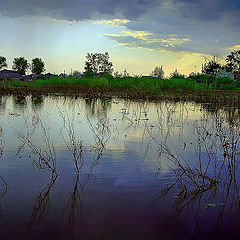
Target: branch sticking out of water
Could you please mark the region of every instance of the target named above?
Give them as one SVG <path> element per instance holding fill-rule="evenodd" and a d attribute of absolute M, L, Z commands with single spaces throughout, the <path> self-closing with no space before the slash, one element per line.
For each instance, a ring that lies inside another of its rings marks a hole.
<path fill-rule="evenodd" d="M 32 142 L 31 135 L 22 133 L 18 130 L 16 130 L 17 136 L 19 138 L 23 145 L 27 145 L 35 156 L 37 157 L 37 160 L 33 160 L 35 165 L 36 166 L 40 169 L 47 169 L 51 171 L 55 174 L 58 175 L 56 171 L 56 155 L 54 146 L 50 138 L 50 135 L 48 130 L 46 126 L 41 122 L 41 126 L 43 135 L 42 138 L 45 144 L 45 149 L 38 147 L 37 146 L 37 145 Z"/>

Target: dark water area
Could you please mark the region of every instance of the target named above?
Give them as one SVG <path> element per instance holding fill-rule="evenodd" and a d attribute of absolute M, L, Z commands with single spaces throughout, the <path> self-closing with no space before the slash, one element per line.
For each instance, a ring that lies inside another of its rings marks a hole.
<path fill-rule="evenodd" d="M 239 112 L 233 108 L 214 109 L 210 104 L 198 104 L 191 102 L 138 102 L 115 99 L 108 100 L 61 97 L 23 97 L 7 96 L 0 99 L 0 215 L 0 239 L 178 239 L 239 239 L 240 230 L 239 167 Z"/>

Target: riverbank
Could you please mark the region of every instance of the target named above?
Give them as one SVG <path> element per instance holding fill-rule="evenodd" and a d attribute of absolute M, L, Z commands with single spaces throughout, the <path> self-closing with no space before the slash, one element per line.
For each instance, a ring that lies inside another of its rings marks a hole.
<path fill-rule="evenodd" d="M 33 82 L 9 82 L 0 84 L 0 95 L 7 95 L 24 96 L 31 95 L 36 97 L 39 96 L 58 95 L 82 97 L 85 98 L 102 98 L 106 99 L 117 98 L 134 100 L 155 101 L 165 100 L 178 101 L 193 101 L 201 103 L 211 103 L 219 105 L 231 107 L 232 106 L 240 108 L 240 91 L 236 89 L 232 90 L 220 90 L 213 86 L 205 83 L 198 84 L 194 81 L 191 81 L 187 79 L 165 79 L 143 78 L 130 78 L 132 77 L 117 79 L 95 78 L 91 79 L 65 78 L 62 79 L 53 77 L 54 78 L 43 80 L 37 80 Z"/>

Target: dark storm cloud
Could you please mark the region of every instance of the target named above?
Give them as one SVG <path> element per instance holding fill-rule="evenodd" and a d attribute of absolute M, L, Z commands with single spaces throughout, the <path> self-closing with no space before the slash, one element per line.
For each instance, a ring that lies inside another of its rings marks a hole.
<path fill-rule="evenodd" d="M 234 16 L 235 20 L 231 20 L 236 23 L 235 19 L 239 20 L 240 4 L 240 0 L 120 0 L 122 1 L 114 0 L 35 0 L 0 0 L 0 14 L 15 17 L 27 15 L 42 16 L 46 16 L 56 18 L 60 18 L 68 20 L 79 20 L 90 19 L 94 16 L 95 17 L 103 18 L 120 17 L 135 20 L 144 15 L 146 19 L 151 16 L 146 14 L 153 9 L 160 9 L 159 14 L 164 15 L 165 9 L 167 10 L 169 5 L 171 5 L 172 9 L 175 13 L 187 18 L 198 19 L 205 21 L 218 20 L 230 15 L 234 11 L 239 13 Z M 168 24 L 176 23 L 176 18 L 167 18 Z"/>
<path fill-rule="evenodd" d="M 176 5 L 177 6 L 180 13 L 185 17 L 193 18 L 197 18 L 205 21 L 214 20 L 218 20 L 222 18 L 224 18 L 224 14 L 233 11 L 237 10 L 240 11 L 240 1 L 238 0 L 173 0 L 173 1 Z"/>
<path fill-rule="evenodd" d="M 98 14 L 101 18 L 101 15 L 112 17 L 118 15 L 130 19 L 135 19 L 144 14 L 145 14 L 148 9 L 156 7 L 160 5 L 164 0 L 122 0 L 120 1 L 112 0 L 50 0 L 1 0 L 0 9 L 0 13 L 10 16 L 15 17 L 26 15 L 47 15 L 50 17 L 61 17 L 68 20 L 79 20 L 92 18 L 91 17 L 92 14 Z"/>
<path fill-rule="evenodd" d="M 0 0 L 0 14 L 12 17 L 29 16 L 44 16 L 64 20 L 74 20 L 79 21 L 88 19 L 97 20 L 104 19 L 123 18 L 132 20 L 125 25 L 128 31 L 143 31 L 151 33 L 146 39 L 137 38 L 129 35 L 117 36 L 108 35 L 104 36 L 130 47 L 141 47 L 158 50 L 182 51 L 224 55 L 232 46 L 240 44 L 240 0 L 119 0 L 40 0 Z M 181 42 L 181 39 L 188 39 L 191 41 Z"/>
<path fill-rule="evenodd" d="M 132 21 L 126 24 L 127 28 L 133 31 L 146 31 L 154 34 L 155 39 L 167 38 L 171 38 L 173 36 L 179 38 L 187 38 L 192 40 L 174 47 L 174 51 L 182 51 L 209 54 L 223 56 L 227 54 L 234 45 L 240 45 L 240 0 L 170 0 L 164 3 L 159 8 L 153 9 L 138 21 Z M 162 45 L 157 43 L 152 46 L 152 43 L 148 43 L 150 49 L 171 49 L 171 47 L 162 47 Z"/>

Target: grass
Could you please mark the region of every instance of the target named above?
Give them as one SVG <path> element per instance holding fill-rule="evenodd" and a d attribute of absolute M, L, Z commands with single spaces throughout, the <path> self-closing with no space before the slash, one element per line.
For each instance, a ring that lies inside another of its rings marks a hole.
<path fill-rule="evenodd" d="M 134 77 L 116 78 L 109 80 L 106 78 L 93 78 L 89 79 L 83 78 L 72 78 L 74 77 L 66 78 L 61 79 L 57 77 L 52 77 L 52 78 L 44 80 L 39 79 L 35 81 L 31 82 L 24 82 L 18 81 L 5 83 L 1 86 L 14 87 L 32 87 L 36 88 L 48 86 L 59 86 L 82 85 L 92 87 L 101 87 L 105 88 L 110 87 L 115 87 L 121 89 L 127 88 L 136 89 L 141 92 L 150 92 L 156 94 L 158 94 L 164 91 L 171 90 L 180 90 L 202 91 L 212 89 L 212 87 L 205 83 L 199 84 L 194 81 L 191 81 L 187 79 L 181 78 L 162 79 L 150 78 L 138 78 Z"/>
<path fill-rule="evenodd" d="M 229 79 L 216 79 L 212 76 L 203 75 L 195 79 L 191 78 L 175 77 L 168 79 L 164 79 L 144 77 L 134 77 L 112 78 L 107 77 L 95 78 L 62 78 L 54 77 L 44 80 L 40 79 L 30 82 L 26 82 L 20 81 L 0 83 L 0 95 L 14 95 L 20 97 L 31 95 L 35 97 L 51 95 L 78 96 L 85 98 L 103 98 L 107 99 L 115 97 L 134 100 L 144 100 L 158 101 L 164 99 L 168 99 L 174 101 L 192 101 L 204 103 L 215 103 L 222 106 L 231 105 L 238 106 L 240 109 L 240 90 L 239 92 L 240 81 L 229 83 Z"/>

